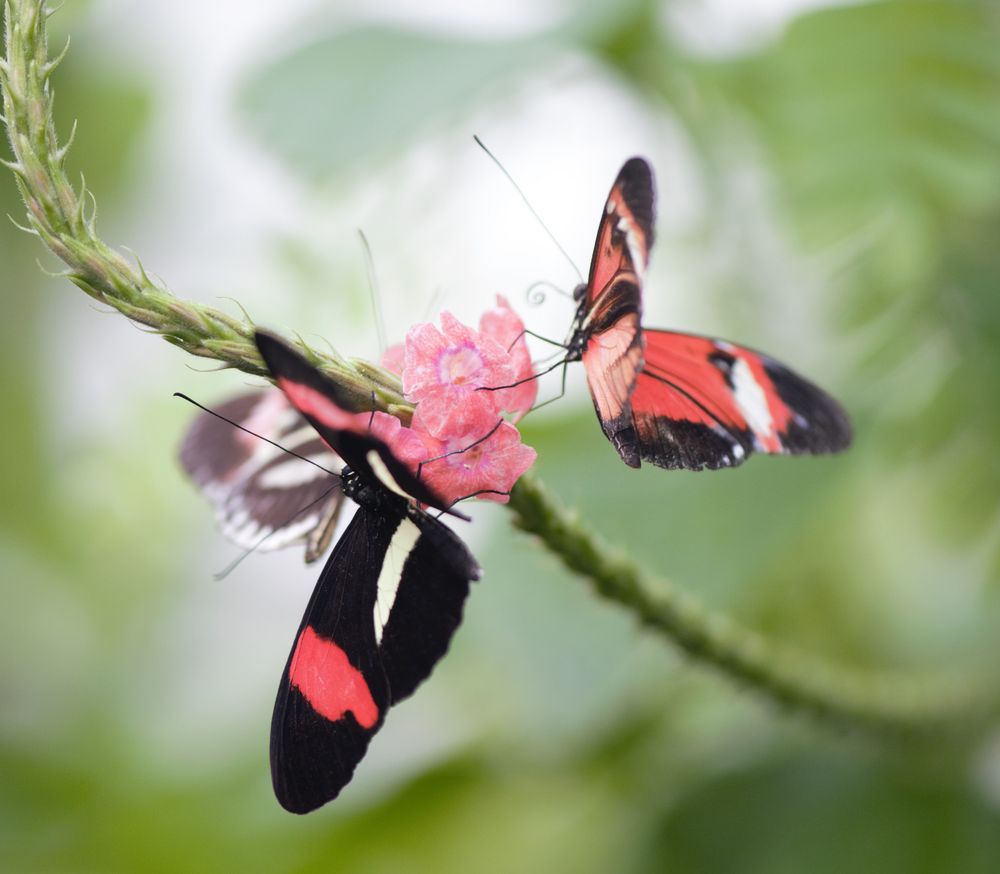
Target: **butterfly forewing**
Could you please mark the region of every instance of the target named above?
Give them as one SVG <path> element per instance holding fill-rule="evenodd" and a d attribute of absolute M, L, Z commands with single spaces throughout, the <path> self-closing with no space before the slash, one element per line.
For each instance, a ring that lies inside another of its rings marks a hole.
<path fill-rule="evenodd" d="M 381 725 L 390 702 L 387 682 L 380 662 L 373 619 L 381 564 L 401 517 L 360 508 L 340 538 L 320 576 L 300 626 L 280 684 L 272 720 L 271 743 L 271 768 L 274 791 L 281 805 L 293 813 L 307 813 L 334 798 L 350 780 L 372 737 Z"/>
<path fill-rule="evenodd" d="M 351 778 L 370 741 L 381 726 L 387 709 L 412 694 L 445 654 L 460 623 L 470 581 L 479 578 L 479 567 L 464 545 L 441 522 L 400 502 L 390 507 L 360 507 L 326 564 L 302 621 L 278 691 L 272 723 L 271 748 L 272 781 L 278 801 L 291 812 L 306 813 L 335 798 Z"/>
<path fill-rule="evenodd" d="M 648 263 L 648 254 L 654 240 L 655 199 L 651 167 L 643 158 L 632 158 L 623 165 L 610 191 L 599 226 L 587 287 L 586 299 L 589 309 L 597 309 L 601 297 L 613 280 L 621 274 L 633 273 L 641 280 Z"/>

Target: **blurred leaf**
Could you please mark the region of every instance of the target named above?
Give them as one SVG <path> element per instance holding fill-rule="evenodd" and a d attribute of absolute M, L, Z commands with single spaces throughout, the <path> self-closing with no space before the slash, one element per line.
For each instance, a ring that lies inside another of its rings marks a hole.
<path fill-rule="evenodd" d="M 524 771 L 512 762 L 500 769 L 485 768 L 481 762 L 458 760 L 420 777 L 393 798 L 366 813 L 326 828 L 324 837 L 312 845 L 310 861 L 303 864 L 302 871 L 388 872 L 402 870 L 417 872 L 462 871 L 491 872 L 530 871 L 601 872 L 613 869 L 620 849 L 616 829 L 608 827 L 617 821 L 616 800 L 599 785 L 566 771 L 536 766 Z"/>
<path fill-rule="evenodd" d="M 415 143 L 416 138 L 458 118 L 483 98 L 485 92 L 522 75 L 546 57 L 546 44 L 539 40 L 475 42 L 378 27 L 367 27 L 328 36 L 296 50 L 253 74 L 241 90 L 240 109 L 251 131 L 289 167 L 307 180 L 321 180 L 340 174 L 357 172 L 357 164 L 376 155 L 389 156 Z"/>
<path fill-rule="evenodd" d="M 995 208 L 1000 200 L 1000 115 L 1000 56 L 995 51 L 1000 25 L 986 3 L 882 2 L 819 10 L 794 20 L 779 44 L 749 59 L 729 64 L 694 68 L 733 102 L 752 113 L 769 154 L 770 166 L 781 182 L 781 193 L 793 212 L 792 229 L 812 244 L 837 243 L 864 227 L 892 218 L 895 210 L 916 213 L 907 244 L 915 251 L 933 243 L 943 217 L 951 213 L 972 215 Z"/>
<path fill-rule="evenodd" d="M 993 872 L 1000 854 L 1000 816 L 959 783 L 838 756 L 812 757 L 798 756 L 773 762 L 710 782 L 666 812 L 644 870 L 696 871 L 705 874 L 738 870 L 743 874 L 823 874 L 847 871 L 863 874 L 921 874 Z"/>

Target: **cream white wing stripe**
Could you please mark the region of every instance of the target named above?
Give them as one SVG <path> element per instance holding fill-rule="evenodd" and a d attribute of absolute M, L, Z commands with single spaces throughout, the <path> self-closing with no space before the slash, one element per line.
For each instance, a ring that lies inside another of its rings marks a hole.
<path fill-rule="evenodd" d="M 734 395 L 737 405 L 754 434 L 769 437 L 774 435 L 775 427 L 764 390 L 757 382 L 748 364 L 741 357 L 736 357 L 730 371 Z"/>
<path fill-rule="evenodd" d="M 374 627 L 376 642 L 381 643 L 384 626 L 388 622 L 396 596 L 406 561 L 421 535 L 419 528 L 408 518 L 404 518 L 400 523 L 392 538 L 384 559 L 377 583 L 377 595 L 374 610 Z"/>
<path fill-rule="evenodd" d="M 369 450 L 366 454 L 366 459 L 372 471 L 380 482 L 391 491 L 409 500 L 413 498 L 400 487 L 383 461 L 376 450 Z"/>
<path fill-rule="evenodd" d="M 257 481 L 258 487 L 275 489 L 290 488 L 330 476 L 325 470 L 330 464 L 332 457 L 328 452 L 305 457 L 306 461 L 290 455 L 287 461 L 273 466 L 260 474 Z"/>

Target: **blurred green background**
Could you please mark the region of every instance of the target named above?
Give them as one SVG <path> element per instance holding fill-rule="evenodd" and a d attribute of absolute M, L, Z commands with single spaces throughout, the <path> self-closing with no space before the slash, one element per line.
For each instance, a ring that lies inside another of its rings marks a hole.
<path fill-rule="evenodd" d="M 489 9 L 443 0 L 412 9 L 401 3 L 108 2 L 66 2 L 52 21 L 54 44 L 73 33 L 73 48 L 55 80 L 62 131 L 81 122 L 71 161 L 98 197 L 104 239 L 132 249 L 178 294 L 235 310 L 234 297 L 262 324 L 320 335 L 348 355 L 378 357 L 358 226 L 370 237 L 391 341 L 443 307 L 472 322 L 498 291 L 512 298 L 534 330 L 561 337 L 572 310 L 557 294 L 530 308 L 523 292 L 541 278 L 571 289 L 577 277 L 470 136 L 478 132 L 499 156 L 583 271 L 604 197 L 620 163 L 633 152 L 649 156 L 658 173 L 660 222 L 647 293 L 648 323 L 728 336 L 783 358 L 843 398 L 857 423 L 857 446 L 838 459 L 756 459 L 734 472 L 691 474 L 625 470 L 598 430 L 578 371 L 569 397 L 524 424 L 525 440 L 539 449 L 539 476 L 612 541 L 705 601 L 778 638 L 850 666 L 967 674 L 995 664 L 1000 570 L 1000 16 L 994 3 L 895 2 L 824 7 L 820 2 L 512 3 Z M 1000 733 L 936 749 L 933 757 L 814 724 L 687 662 L 568 574 L 492 506 L 462 529 L 486 570 L 449 656 L 416 697 L 395 710 L 341 800 L 304 820 L 284 813 L 271 797 L 266 752 L 273 691 L 315 574 L 296 553 L 253 556 L 221 583 L 211 577 L 237 553 L 215 533 L 207 507 L 179 474 L 174 451 L 191 414 L 171 391 L 213 402 L 248 382 L 241 374 L 219 373 L 97 308 L 69 283 L 42 273 L 59 268 L 34 239 L 0 225 L 3 273 L 0 582 L 0 869 L 5 871 L 992 872 L 1000 869 Z M 3 212 L 22 214 L 10 174 L 0 174 Z"/>

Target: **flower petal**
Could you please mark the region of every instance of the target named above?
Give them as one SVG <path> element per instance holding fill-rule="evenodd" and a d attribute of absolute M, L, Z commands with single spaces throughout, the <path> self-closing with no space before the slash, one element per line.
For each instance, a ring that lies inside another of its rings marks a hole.
<path fill-rule="evenodd" d="M 483 313 L 480 320 L 480 331 L 495 340 L 509 352 L 514 374 L 510 382 L 521 382 L 513 388 L 499 392 L 498 402 L 501 408 L 516 414 L 515 421 L 531 409 L 537 397 L 538 388 L 537 380 L 533 379 L 534 372 L 530 354 L 525 337 L 523 322 L 503 295 L 497 295 L 497 305 Z"/>

